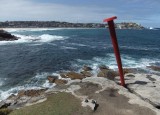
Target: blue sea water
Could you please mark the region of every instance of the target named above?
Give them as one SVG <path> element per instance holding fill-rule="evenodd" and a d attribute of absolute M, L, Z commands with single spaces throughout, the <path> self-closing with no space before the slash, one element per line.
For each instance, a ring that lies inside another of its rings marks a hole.
<path fill-rule="evenodd" d="M 115 59 L 109 33 L 107 29 L 63 29 L 59 28 L 57 29 L 53 28 L 47 29 L 9 29 L 6 30 L 17 36 L 21 38 L 16 41 L 0 41 L 0 100 L 4 99 L 8 96 L 13 93 L 17 93 L 19 90 L 31 88 L 35 88 L 52 87 L 53 85 L 49 84 L 46 80 L 47 75 L 57 74 L 63 71 L 72 71 L 70 70 L 79 71 L 83 65 L 88 65 L 95 69 L 95 72 L 99 65 L 106 65 L 113 69 L 117 69 L 117 65 Z M 122 59 L 123 67 L 138 68 L 142 71 L 147 73 L 151 73 L 160 74 L 156 72 L 145 67 L 151 65 L 155 65 L 160 66 L 160 30 L 116 30 Z"/>

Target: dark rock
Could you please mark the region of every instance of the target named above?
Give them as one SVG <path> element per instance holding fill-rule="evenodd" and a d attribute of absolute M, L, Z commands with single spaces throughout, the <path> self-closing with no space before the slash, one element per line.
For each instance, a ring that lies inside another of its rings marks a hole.
<path fill-rule="evenodd" d="M 84 99 L 86 100 L 84 102 L 88 103 L 89 102 L 88 99 Z"/>
<path fill-rule="evenodd" d="M 3 101 L 1 101 L 0 104 L 0 109 L 7 108 L 9 106 L 10 106 L 11 103 L 7 103 Z"/>
<path fill-rule="evenodd" d="M 9 33 L 3 30 L 0 30 L 0 41 L 9 41 L 18 40 L 18 38 L 16 36 L 12 35 Z"/>
<path fill-rule="evenodd" d="M 146 79 L 147 78 L 151 81 L 153 82 L 157 80 L 156 79 L 151 77 L 151 75 L 146 75 Z"/>
<path fill-rule="evenodd" d="M 155 71 L 160 71 L 160 67 L 158 66 L 146 66 L 149 68 Z"/>
<path fill-rule="evenodd" d="M 57 81 L 58 77 L 59 76 L 48 76 L 47 79 L 48 79 L 50 83 L 54 83 L 56 79 Z"/>
<path fill-rule="evenodd" d="M 91 77 L 92 75 L 92 73 L 88 71 L 82 71 L 81 74 L 86 77 Z"/>
<path fill-rule="evenodd" d="M 106 69 L 104 70 L 109 70 L 109 67 L 104 65 L 100 65 L 99 68 L 101 70 Z"/>
<path fill-rule="evenodd" d="M 134 84 L 145 85 L 148 83 L 144 81 L 135 81 Z"/>
<path fill-rule="evenodd" d="M 78 73 L 74 72 L 69 72 L 65 75 L 68 77 L 72 79 L 72 80 L 77 79 L 83 80 L 82 79 L 86 77 Z"/>
<path fill-rule="evenodd" d="M 129 74 L 127 75 L 125 76 L 127 77 L 135 77 L 135 75 Z"/>
<path fill-rule="evenodd" d="M 85 71 L 92 71 L 92 68 L 85 65 L 82 69 Z"/>
<path fill-rule="evenodd" d="M 18 92 L 18 97 L 26 96 L 31 97 L 39 96 L 39 95 L 43 94 L 46 90 L 47 89 L 42 89 L 36 90 L 32 89 L 30 90 L 22 90 Z"/>
<path fill-rule="evenodd" d="M 59 85 L 63 85 L 68 83 L 68 81 L 67 80 L 57 79 L 56 81 L 55 79 L 55 84 Z"/>
<path fill-rule="evenodd" d="M 96 104 L 96 101 L 94 100 L 90 101 L 94 104 Z"/>

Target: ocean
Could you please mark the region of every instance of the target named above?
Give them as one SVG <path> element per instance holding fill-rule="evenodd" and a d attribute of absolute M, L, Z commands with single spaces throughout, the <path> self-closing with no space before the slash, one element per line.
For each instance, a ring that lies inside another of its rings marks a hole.
<path fill-rule="evenodd" d="M 48 75 L 59 75 L 59 73 L 66 71 L 79 71 L 85 65 L 91 66 L 94 70 L 94 74 L 96 75 L 99 65 L 104 65 L 108 66 L 112 69 L 117 69 L 117 66 L 109 33 L 108 29 L 78 29 L 70 28 L 66 29 L 60 28 L 46 28 L 42 29 L 36 28 L 38 29 L 8 29 L 6 30 L 16 36 L 20 37 L 20 39 L 16 41 L 0 41 L 0 100 L 7 98 L 10 94 L 16 94 L 20 90 L 26 89 L 30 89 L 49 88 L 54 87 L 54 84 L 48 83 L 47 78 Z M 147 73 L 152 73 L 160 75 L 160 73 L 152 70 L 145 66 L 153 65 L 160 66 L 160 30 L 131 30 L 116 30 L 121 54 L 123 67 L 133 68 L 137 68 L 141 71 Z"/>

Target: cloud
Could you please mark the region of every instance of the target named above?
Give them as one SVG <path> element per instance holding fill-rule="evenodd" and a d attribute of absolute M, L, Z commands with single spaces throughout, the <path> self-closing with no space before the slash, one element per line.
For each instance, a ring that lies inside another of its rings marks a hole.
<path fill-rule="evenodd" d="M 156 23 L 155 25 L 160 22 L 155 18 L 160 16 L 160 8 L 159 10 L 160 1 L 158 0 L 122 0 L 114 1 L 102 0 L 101 2 L 98 0 L 93 0 L 83 1 L 80 3 L 76 2 L 78 1 L 72 3 L 73 0 L 70 0 L 70 2 L 62 2 L 62 0 L 60 0 L 56 2 L 48 0 L 46 2 L 41 0 L 40 1 L 36 0 L 1 0 L 0 3 L 0 19 L 1 21 L 12 20 L 54 20 L 58 21 L 79 22 L 102 22 L 103 19 L 107 17 L 114 16 L 114 15 L 118 16 L 118 20 L 116 20 L 120 22 L 123 21 L 131 21 L 141 23 L 146 23 Z"/>
<path fill-rule="evenodd" d="M 30 0 L 1 0 L 0 3 L 0 16 L 2 21 L 2 19 L 5 20 L 49 20 L 68 21 L 79 21 L 88 22 L 92 21 L 94 22 L 99 21 L 99 22 L 103 20 L 104 17 L 113 15 L 113 13 L 107 13 L 101 12 L 101 9 L 97 8 L 81 7 L 65 5 L 61 4 L 47 3 L 42 3 L 34 2 Z M 104 9 L 106 10 L 110 11 L 109 7 L 108 9 Z"/>

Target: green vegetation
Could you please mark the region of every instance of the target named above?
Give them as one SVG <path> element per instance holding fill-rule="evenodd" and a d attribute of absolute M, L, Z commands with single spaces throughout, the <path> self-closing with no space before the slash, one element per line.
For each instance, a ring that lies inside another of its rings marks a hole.
<path fill-rule="evenodd" d="M 85 113 L 84 112 L 88 109 L 82 107 L 81 104 L 80 100 L 72 95 L 68 93 L 56 93 L 58 94 L 54 94 L 50 95 L 46 101 L 41 103 L 30 106 L 29 106 L 16 110 L 10 113 L 12 114 L 9 115 L 79 115 L 77 114 L 81 115 Z"/>
<path fill-rule="evenodd" d="M 1 109 L 0 110 L 0 115 L 8 115 L 12 110 L 5 108 Z"/>

